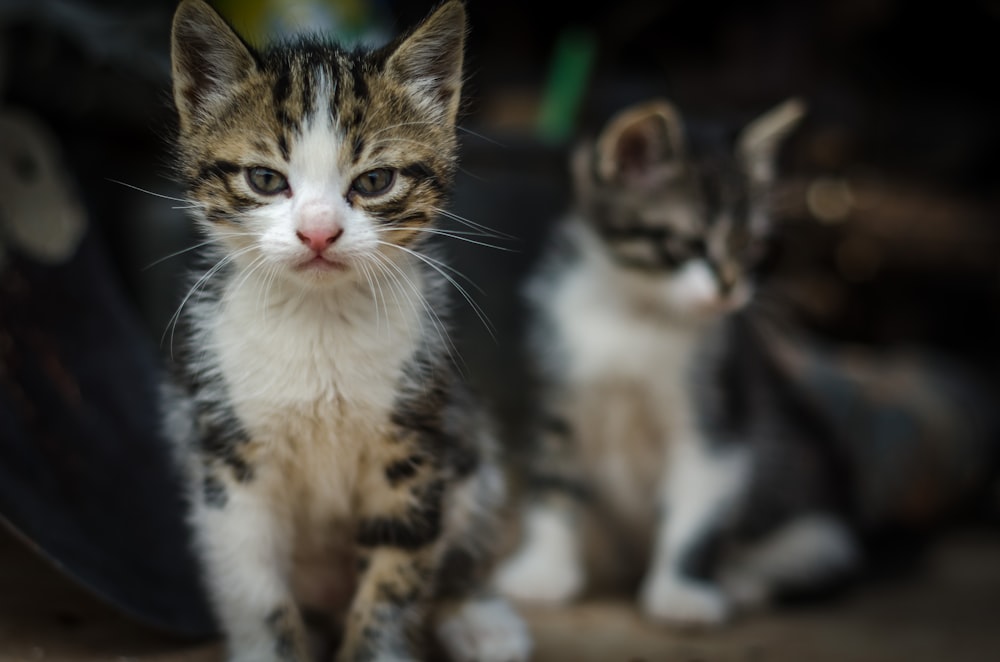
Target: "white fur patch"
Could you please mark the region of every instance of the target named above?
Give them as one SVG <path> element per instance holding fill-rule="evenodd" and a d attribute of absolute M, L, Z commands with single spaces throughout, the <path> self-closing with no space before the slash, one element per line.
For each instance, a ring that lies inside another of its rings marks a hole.
<path fill-rule="evenodd" d="M 506 601 L 494 598 L 467 602 L 437 625 L 437 636 L 451 659 L 455 662 L 525 662 L 531 657 L 532 639 L 526 624 Z"/>
<path fill-rule="evenodd" d="M 730 610 L 726 596 L 714 585 L 685 579 L 675 575 L 659 574 L 650 582 L 644 583 L 640 595 L 640 605 L 644 613 L 654 620 L 685 626 L 719 625 L 728 618 Z"/>
<path fill-rule="evenodd" d="M 767 601 L 776 588 L 789 587 L 806 588 L 827 580 L 844 576 L 854 570 L 860 563 L 861 554 L 854 536 L 846 525 L 833 517 L 818 514 L 799 518 L 779 529 L 726 564 L 721 574 L 721 582 L 734 601 L 746 607 L 759 605 Z"/>
<path fill-rule="evenodd" d="M 671 382 L 671 376 L 683 374 L 690 352 L 698 339 L 698 328 L 668 323 L 656 310 L 646 310 L 642 304 L 647 301 L 663 306 L 663 280 L 631 277 L 610 261 L 596 239 L 586 229 L 571 227 L 572 238 L 583 250 L 582 262 L 550 280 L 544 277 L 530 285 L 529 295 L 536 301 L 536 306 L 547 311 L 556 327 L 554 337 L 558 338 L 566 355 L 565 366 L 568 383 L 585 383 L 590 380 L 607 377 L 622 376 L 655 386 L 663 383 L 675 391 L 681 385 Z"/>
<path fill-rule="evenodd" d="M 560 604 L 568 602 L 578 596 L 584 586 L 585 576 L 579 538 L 571 523 L 564 514 L 549 508 L 537 506 L 526 511 L 524 523 L 524 541 L 517 553 L 503 563 L 495 576 L 495 583 L 498 590 L 509 597 L 521 601 L 543 604 Z"/>
<path fill-rule="evenodd" d="M 720 292 L 717 281 L 710 268 L 704 260 L 691 260 L 684 264 L 679 270 L 664 281 L 664 294 L 667 304 L 673 309 L 682 314 L 696 314 L 706 310 L 719 303 Z"/>

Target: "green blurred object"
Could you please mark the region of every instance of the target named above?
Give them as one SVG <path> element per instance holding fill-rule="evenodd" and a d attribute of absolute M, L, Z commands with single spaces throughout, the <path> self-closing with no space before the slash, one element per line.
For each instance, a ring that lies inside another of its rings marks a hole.
<path fill-rule="evenodd" d="M 538 131 L 540 139 L 549 143 L 561 143 L 573 134 L 577 115 L 596 53 L 596 40 L 590 31 L 577 28 L 571 28 L 562 31 L 557 39 L 551 67 L 538 118 Z"/>
<path fill-rule="evenodd" d="M 252 43 L 261 44 L 276 38 L 282 38 L 305 32 L 316 32 L 325 33 L 344 45 L 372 44 L 379 45 L 388 41 L 391 36 L 391 18 L 383 3 L 370 0 L 210 0 L 213 5 L 229 20 L 240 33 Z"/>

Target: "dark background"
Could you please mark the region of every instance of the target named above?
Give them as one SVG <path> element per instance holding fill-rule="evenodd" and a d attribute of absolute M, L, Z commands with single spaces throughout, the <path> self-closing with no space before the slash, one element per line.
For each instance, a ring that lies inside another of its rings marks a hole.
<path fill-rule="evenodd" d="M 530 399 L 521 352 L 523 312 L 518 289 L 542 247 L 546 230 L 569 206 L 566 153 L 576 137 L 597 130 L 611 113 L 634 101 L 664 95 L 689 114 L 739 123 L 795 94 L 808 102 L 810 114 L 781 157 L 787 204 L 783 206 L 775 280 L 786 285 L 791 306 L 814 335 L 843 347 L 893 352 L 903 348 L 956 361 L 991 393 L 1000 372 L 1000 256 L 997 76 L 1000 2 L 910 2 L 902 0 L 724 1 L 564 3 L 470 1 L 461 172 L 452 207 L 458 214 L 513 237 L 490 240 L 506 251 L 450 242 L 453 263 L 482 289 L 470 291 L 497 328 L 493 340 L 469 306 L 459 301 L 457 334 L 471 381 L 481 388 L 498 417 L 512 449 L 528 444 L 521 418 Z M 170 177 L 169 143 L 174 121 L 170 102 L 168 44 L 173 2 L 0 0 L 0 81 L 4 107 L 25 109 L 42 119 L 56 133 L 108 270 L 77 272 L 72 278 L 101 280 L 136 319 L 120 341 L 154 357 L 176 303 L 183 259 L 159 260 L 195 241 L 176 203 L 129 189 L 113 179 L 163 195 L 180 194 Z M 554 137 L 539 128 L 559 40 L 581 34 L 595 46 L 593 63 L 567 137 Z M 432 2 L 373 3 L 384 30 L 392 32 L 423 17 Z M 838 214 L 825 216 L 809 198 L 819 183 L 850 192 Z M 133 475 L 162 471 L 160 466 L 105 466 L 93 476 Z M 136 506 L 112 515 L 137 521 L 149 515 Z M 72 333 L 74 319 L 59 320 L 62 332 Z M 156 439 L 137 434 L 135 444 L 156 444 Z M 46 514 L 58 526 L 57 500 Z M 110 517 L 105 510 L 90 509 L 87 517 Z M 116 367 L 108 365 L 105 378 L 114 380 Z"/>

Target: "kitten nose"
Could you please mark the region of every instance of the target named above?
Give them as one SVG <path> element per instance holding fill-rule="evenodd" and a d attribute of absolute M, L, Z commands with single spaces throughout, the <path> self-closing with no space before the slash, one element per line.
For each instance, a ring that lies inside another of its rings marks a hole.
<path fill-rule="evenodd" d="M 304 230 L 297 230 L 296 235 L 300 241 L 316 253 L 321 253 L 328 247 L 337 241 L 343 233 L 343 228 L 337 225 L 332 225 L 327 227 Z"/>

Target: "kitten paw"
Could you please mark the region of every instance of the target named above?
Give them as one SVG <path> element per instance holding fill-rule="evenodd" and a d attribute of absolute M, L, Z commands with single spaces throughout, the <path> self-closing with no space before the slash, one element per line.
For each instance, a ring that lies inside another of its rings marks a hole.
<path fill-rule="evenodd" d="M 654 620 L 682 626 L 712 626 L 722 624 L 729 616 L 729 604 L 723 592 L 710 584 L 668 576 L 658 576 L 646 580 L 640 594 L 640 604 L 644 613 Z"/>
<path fill-rule="evenodd" d="M 541 550 L 524 550 L 501 566 L 495 578 L 495 586 L 499 592 L 514 600 L 545 605 L 558 605 L 570 602 L 582 592 L 584 581 L 583 573 L 578 562 L 573 559 L 557 559 L 554 554 L 548 554 Z"/>
<path fill-rule="evenodd" d="M 437 625 L 437 635 L 442 646 L 453 662 L 528 662 L 532 648 L 532 639 L 526 624 L 505 600 L 495 598 L 466 602 Z"/>
<path fill-rule="evenodd" d="M 529 512 L 526 522 L 526 533 L 524 546 L 501 565 L 494 578 L 495 586 L 499 592 L 514 600 L 540 604 L 556 605 L 565 603 L 577 598 L 584 588 L 585 574 L 576 536 L 571 525 L 558 513 L 540 509 Z"/>

